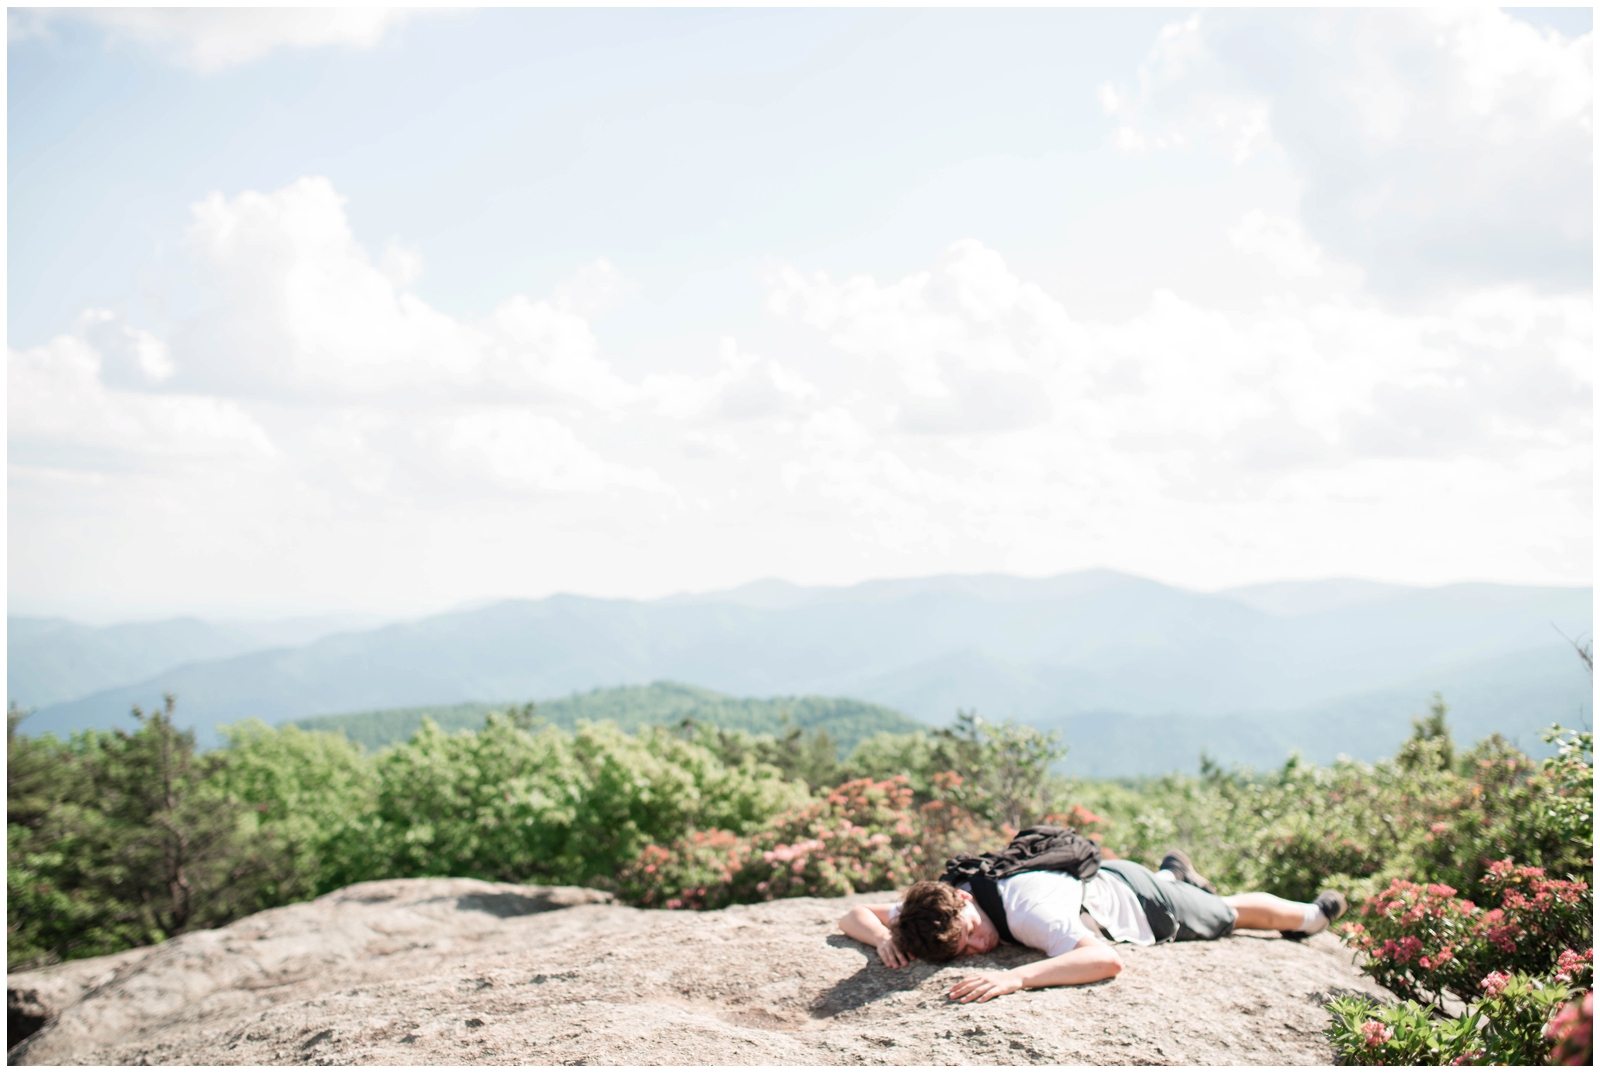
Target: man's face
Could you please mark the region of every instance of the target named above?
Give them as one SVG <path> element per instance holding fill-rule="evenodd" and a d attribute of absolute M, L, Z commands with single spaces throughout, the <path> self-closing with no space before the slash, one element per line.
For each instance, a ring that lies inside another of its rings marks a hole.
<path fill-rule="evenodd" d="M 968 893 L 963 891 L 964 905 L 960 919 L 966 928 L 966 937 L 957 956 L 987 953 L 995 948 L 999 940 L 997 929 L 978 908 Z"/>

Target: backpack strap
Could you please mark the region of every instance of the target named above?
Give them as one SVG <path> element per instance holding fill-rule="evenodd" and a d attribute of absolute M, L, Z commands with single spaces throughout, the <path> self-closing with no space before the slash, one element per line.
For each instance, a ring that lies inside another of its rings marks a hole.
<path fill-rule="evenodd" d="M 995 880 L 985 875 L 979 874 L 970 879 L 971 892 L 975 901 L 979 907 L 995 926 L 1001 940 L 1014 945 L 1018 943 L 1009 929 L 1003 903 Z"/>

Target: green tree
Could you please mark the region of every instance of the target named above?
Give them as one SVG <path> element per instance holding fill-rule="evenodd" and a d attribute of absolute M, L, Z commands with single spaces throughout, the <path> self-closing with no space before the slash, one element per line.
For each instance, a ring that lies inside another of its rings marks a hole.
<path fill-rule="evenodd" d="M 381 873 L 387 864 L 373 854 L 372 834 L 378 782 L 373 763 L 342 734 L 304 731 L 293 725 L 269 727 L 254 719 L 238 725 L 220 728 L 227 747 L 219 751 L 212 781 L 229 802 L 243 806 L 245 821 L 272 850 L 266 857 L 278 866 L 256 877 L 254 899 L 262 908 L 305 899 Z"/>
<path fill-rule="evenodd" d="M 1455 749 L 1447 718 L 1448 709 L 1440 693 L 1434 692 L 1427 716 L 1412 719 L 1412 734 L 1396 756 L 1396 762 L 1405 770 L 1412 771 L 1424 768 L 1435 770 L 1450 770 L 1455 764 Z"/>
<path fill-rule="evenodd" d="M 784 781 L 803 781 L 813 793 L 838 784 L 846 778 L 845 767 L 839 760 L 837 744 L 825 728 L 807 729 L 790 723 L 786 712 L 780 720 L 781 735 L 753 734 L 741 729 L 730 729 L 686 715 L 676 726 L 680 735 L 711 751 L 727 766 L 739 767 L 748 760 L 772 767 Z"/>
<path fill-rule="evenodd" d="M 275 868 L 270 846 L 247 825 L 244 806 L 229 800 L 211 778 L 222 763 L 222 757 L 196 755 L 193 731 L 179 731 L 173 724 L 174 697 L 167 695 L 164 710 L 147 714 L 135 706 L 132 713 L 141 726 L 134 734 L 120 730 L 93 738 L 87 754 L 89 786 L 99 815 L 86 828 L 91 856 L 91 879 L 132 910 L 153 941 L 200 927 L 216 925 L 252 909 L 252 882 Z"/>
<path fill-rule="evenodd" d="M 100 900 L 77 890 L 74 847 L 65 840 L 67 812 L 91 796 L 84 787 L 84 770 L 71 747 L 49 734 L 34 738 L 18 733 L 18 726 L 29 713 L 13 704 L 8 707 L 7 809 L 7 969 L 52 962 L 69 956 L 108 952 L 127 947 L 132 940 L 121 940 L 107 925 L 114 912 Z"/>
<path fill-rule="evenodd" d="M 376 759 L 376 793 L 371 830 L 350 829 L 348 836 L 370 844 L 375 862 L 366 878 L 385 876 L 471 876 L 503 882 L 542 878 L 571 883 L 574 862 L 569 858 L 569 843 L 581 778 L 566 735 L 551 728 L 533 734 L 518 728 L 507 715 L 493 713 L 481 732 L 445 733 L 429 718 L 409 743 L 383 751 Z"/>
<path fill-rule="evenodd" d="M 174 700 L 168 696 L 163 710 L 148 714 L 136 707 L 137 731 L 82 732 L 64 746 L 50 736 L 30 743 L 18 737 L 11 719 L 12 763 L 8 765 L 8 797 L 15 806 L 8 827 L 8 928 L 14 944 L 7 959 L 41 962 L 99 954 L 154 942 L 195 928 L 219 925 L 259 906 L 257 886 L 262 877 L 283 869 L 270 840 L 262 837 L 242 804 L 228 798 L 213 780 L 222 758 L 196 754 L 193 734 L 173 726 Z"/>

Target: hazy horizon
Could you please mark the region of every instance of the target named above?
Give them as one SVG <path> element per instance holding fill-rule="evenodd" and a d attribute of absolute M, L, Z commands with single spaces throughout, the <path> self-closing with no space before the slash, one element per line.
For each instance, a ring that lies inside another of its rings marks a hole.
<path fill-rule="evenodd" d="M 414 621 L 436 615 L 472 610 L 508 601 L 536 601 L 559 596 L 607 600 L 628 600 L 647 603 L 683 598 L 702 598 L 768 584 L 788 586 L 804 590 L 845 590 L 877 583 L 930 581 L 946 578 L 1001 577 L 1023 581 L 1043 581 L 1104 570 L 1198 594 L 1219 595 L 1254 588 L 1345 583 L 1425 590 L 1446 588 L 1457 585 L 1501 585 L 1513 587 L 1572 589 L 1593 587 L 1588 583 L 1576 583 L 1526 586 L 1520 583 L 1478 578 L 1466 578 L 1433 584 L 1418 584 L 1382 579 L 1349 577 L 1283 578 L 1205 589 L 1102 567 L 1090 567 L 1034 577 L 997 571 L 865 578 L 845 583 L 807 585 L 771 575 L 727 586 L 695 590 L 681 590 L 648 596 L 610 595 L 563 590 L 534 594 L 515 594 L 479 597 L 439 606 L 385 612 L 355 608 L 260 610 L 236 607 L 182 607 L 169 610 L 132 610 L 124 614 L 86 614 L 8 606 L 8 617 L 39 619 L 60 619 L 95 628 L 193 618 L 220 625 L 347 619 L 364 621 L 362 628 L 393 622 Z"/>

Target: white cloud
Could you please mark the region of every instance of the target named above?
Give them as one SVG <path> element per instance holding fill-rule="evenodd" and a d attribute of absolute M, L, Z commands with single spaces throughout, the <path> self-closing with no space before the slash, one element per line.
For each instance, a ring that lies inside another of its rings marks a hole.
<path fill-rule="evenodd" d="M 102 377 L 101 355 L 80 330 L 24 351 L 8 350 L 8 433 L 14 460 L 23 455 L 30 464 L 95 469 L 123 466 L 131 459 L 145 466 L 162 459 L 179 465 L 198 459 L 268 460 L 278 453 L 262 427 L 232 400 L 181 394 L 155 394 L 109 388 Z M 108 318 L 98 310 L 84 320 L 85 330 L 104 326 Z"/>
<path fill-rule="evenodd" d="M 1522 287 L 1472 292 L 1429 313 L 1400 313 L 1339 293 L 1308 299 L 1279 295 L 1254 312 L 1226 312 L 1203 308 L 1169 292 L 1158 292 L 1142 314 L 1114 323 L 1075 322 L 1053 298 L 1013 275 L 992 250 L 961 242 L 934 269 L 888 283 L 783 273 L 773 289 L 774 308 L 818 328 L 841 354 L 911 367 L 944 387 L 951 420 L 936 430 L 953 434 L 917 450 L 900 434 L 921 429 L 903 418 L 907 404 L 930 395 L 902 382 L 885 384 L 898 407 L 878 421 L 870 404 L 810 426 L 815 458 L 785 468 L 790 487 L 813 475 L 822 491 L 860 507 L 875 500 L 860 484 L 874 471 L 885 502 L 981 474 L 981 482 L 950 498 L 972 512 L 1009 497 L 1014 508 L 1061 475 L 1045 477 L 1039 461 L 1093 475 L 1103 487 L 1150 487 L 1150 475 L 1164 494 L 1223 501 L 1241 496 L 1302 498 L 1334 474 L 1369 460 L 1431 459 L 1441 475 L 1465 464 L 1517 467 L 1560 456 L 1568 490 L 1587 479 L 1592 375 L 1581 359 L 1593 332 L 1586 299 L 1538 295 Z M 979 392 L 954 380 L 950 371 L 989 362 Z M 889 480 L 886 459 L 907 452 L 915 479 Z M 1033 391 L 1005 394 L 1008 374 Z M 987 410 L 1014 417 L 1010 422 L 980 420 Z M 1262 220 L 1255 232 L 1288 232 Z M 951 357 L 942 363 L 929 358 L 937 346 Z M 857 480 L 842 479 L 853 458 Z"/>
<path fill-rule="evenodd" d="M 1323 272 L 1323 257 L 1321 248 L 1307 236 L 1297 220 L 1269 215 L 1259 210 L 1252 210 L 1227 232 L 1230 242 L 1240 250 L 1263 257 L 1284 275 L 1292 277 L 1315 277 Z"/>
<path fill-rule="evenodd" d="M 821 274 L 809 279 L 789 268 L 775 273 L 768 308 L 781 316 L 791 315 L 824 332 L 833 346 L 873 366 L 891 370 L 894 380 L 878 385 L 901 427 L 914 432 L 979 433 L 1027 426 L 1049 418 L 1050 408 L 1038 373 L 1059 367 L 1064 348 L 1073 344 L 1062 307 L 1010 272 L 997 254 L 972 239 L 952 244 L 933 269 L 884 286 L 865 276 L 836 283 Z"/>
<path fill-rule="evenodd" d="M 634 397 L 635 391 L 610 372 L 609 364 L 599 357 L 599 345 L 586 319 L 572 310 L 566 302 L 536 301 L 517 295 L 494 308 L 487 326 L 494 336 L 482 374 L 491 382 L 508 388 L 570 396 L 601 408 L 617 407 Z"/>
<path fill-rule="evenodd" d="M 376 264 L 350 230 L 343 199 L 326 179 L 311 177 L 270 193 L 213 194 L 195 205 L 188 237 L 197 283 L 209 297 L 205 311 L 172 327 L 169 340 L 124 323 L 109 310 L 86 310 L 75 333 L 11 356 L 12 447 L 62 467 L 100 473 L 118 457 L 201 459 L 280 453 L 265 429 L 276 428 L 285 444 L 286 481 L 378 502 L 501 491 L 596 494 L 620 489 L 670 497 L 672 491 L 650 467 L 610 461 L 584 442 L 572 422 L 603 428 L 641 393 L 610 372 L 584 315 L 626 291 L 626 279 L 604 260 L 581 269 L 548 300 L 513 294 L 479 323 L 464 322 L 429 305 L 410 289 L 423 270 L 421 253 L 392 240 Z"/>
<path fill-rule="evenodd" d="M 169 349 L 163 341 L 149 331 L 119 322 L 112 310 L 92 309 L 84 312 L 80 318 L 77 331 L 96 351 L 102 368 L 109 364 L 113 379 L 125 379 L 131 376 L 145 383 L 158 384 L 172 378 L 176 371 Z"/>
<path fill-rule="evenodd" d="M 389 32 L 412 18 L 416 12 L 402 8 L 364 7 L 320 8 L 224 8 L 142 8 L 50 9 L 9 12 L 9 31 L 12 39 L 48 33 L 51 23 L 65 19 L 87 21 L 103 28 L 111 39 L 148 47 L 168 61 L 207 74 L 246 64 L 280 49 L 337 47 L 368 49 L 377 46 Z"/>
<path fill-rule="evenodd" d="M 1241 165 L 1267 149 L 1285 154 L 1303 178 L 1302 220 L 1323 246 L 1364 266 L 1371 284 L 1389 293 L 1437 292 L 1446 286 L 1521 283 L 1565 290 L 1588 289 L 1592 253 L 1592 42 L 1589 34 L 1571 41 L 1492 8 L 1207 12 L 1165 27 L 1137 75 L 1137 88 L 1109 86 L 1100 91 L 1101 106 L 1120 120 L 1114 142 L 1133 152 L 1213 146 Z"/>
<path fill-rule="evenodd" d="M 632 290 L 630 282 L 608 259 L 601 258 L 579 270 L 572 278 L 558 286 L 553 297 L 556 305 L 565 310 L 586 318 L 595 316 L 624 300 Z"/>
<path fill-rule="evenodd" d="M 489 407 L 433 419 L 421 431 L 421 441 L 437 449 L 439 458 L 465 478 L 483 477 L 505 490 L 592 493 L 616 488 L 670 495 L 672 490 L 649 468 L 631 468 L 609 462 L 579 441 L 570 429 L 551 418 L 511 407 Z"/>
<path fill-rule="evenodd" d="M 188 238 L 215 301 L 208 313 L 177 334 L 177 366 L 187 378 L 215 390 L 354 398 L 387 392 L 468 397 L 511 392 L 529 399 L 570 398 L 601 408 L 618 406 L 631 397 L 629 388 L 612 374 L 579 307 L 626 286 L 609 263 L 586 268 L 551 301 L 517 294 L 500 303 L 482 323 L 467 323 L 435 309 L 410 289 L 423 270 L 420 254 L 392 241 L 376 265 L 350 229 L 342 198 L 326 178 L 307 177 L 271 193 L 248 191 L 231 198 L 216 192 L 194 206 Z"/>
<path fill-rule="evenodd" d="M 799 375 L 774 360 L 765 360 L 741 350 L 735 340 L 726 336 L 719 343 L 720 368 L 712 374 L 699 377 L 676 373 L 648 375 L 642 383 L 641 395 L 652 400 L 657 413 L 678 420 L 701 419 L 739 421 L 801 412 L 818 393 L 816 388 Z"/>
<path fill-rule="evenodd" d="M 1222 306 L 1162 288 L 1133 314 L 1088 320 L 980 240 L 955 241 L 926 268 L 891 278 L 772 268 L 765 324 L 721 337 L 707 373 L 663 372 L 646 342 L 636 378 L 615 371 L 591 317 L 629 290 L 617 266 L 595 261 L 546 295 L 509 295 L 480 320 L 451 316 L 415 293 L 424 255 L 396 238 L 375 258 L 354 236 L 332 183 L 307 178 L 274 192 L 211 196 L 196 207 L 190 242 L 213 305 L 202 315 L 161 330 L 93 309 L 75 332 L 9 356 L 13 501 L 28 515 L 28 562 L 56 563 L 82 543 L 81 560 L 112 564 L 62 502 L 116 521 L 108 530 L 134 532 L 146 502 L 188 527 L 180 551 L 141 533 L 120 554 L 152 562 L 151 590 L 234 576 L 220 549 L 250 544 L 262 592 L 393 593 L 396 577 L 418 578 L 409 598 L 450 600 L 556 589 L 619 594 L 781 573 L 811 581 L 975 568 L 1044 573 L 1093 563 L 1217 584 L 1312 572 L 1445 580 L 1494 568 L 1525 579 L 1581 578 L 1589 553 L 1592 307 L 1589 298 L 1503 284 L 1462 290 L 1401 310 L 1363 292 L 1359 273 L 1283 213 L 1246 212 L 1218 235 L 1274 269 L 1248 300 Z"/>

